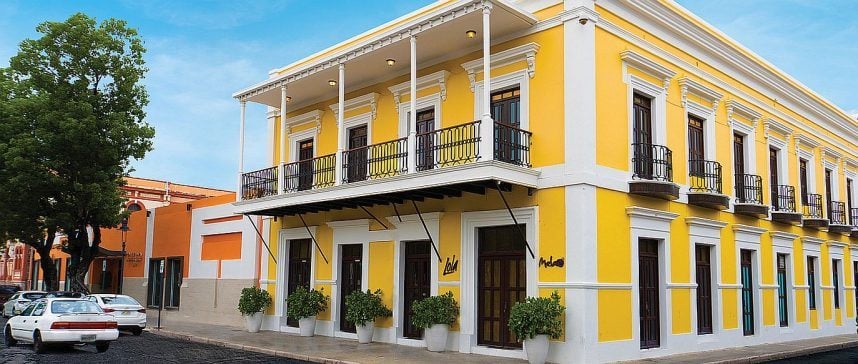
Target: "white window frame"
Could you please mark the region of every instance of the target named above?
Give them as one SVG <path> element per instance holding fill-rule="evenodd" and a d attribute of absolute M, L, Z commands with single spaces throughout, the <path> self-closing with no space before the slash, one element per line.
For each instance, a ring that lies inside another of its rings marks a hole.
<path fill-rule="evenodd" d="M 418 98 L 416 101 L 416 109 L 418 113 L 429 108 L 433 108 L 435 113 L 434 120 L 434 130 L 440 129 L 442 124 L 441 110 L 442 104 L 442 97 L 440 92 Z M 409 102 L 401 102 L 398 107 L 398 134 L 401 139 L 408 136 L 410 125 L 409 115 L 411 110 Z"/>
<path fill-rule="evenodd" d="M 775 278 L 775 285 L 777 285 L 777 258 L 778 254 L 786 255 L 787 259 L 786 271 L 787 277 L 786 286 L 788 327 L 780 327 L 779 314 L 777 317 L 777 324 L 781 334 L 788 334 L 794 332 L 794 328 L 797 322 L 796 317 L 797 309 L 795 305 L 795 292 L 798 288 L 796 285 L 796 271 L 794 265 L 793 245 L 798 236 L 793 234 L 777 231 L 768 232 L 771 236 L 773 249 L 774 259 L 772 271 Z M 777 291 L 775 297 L 776 314 L 780 313 Z M 803 274 L 806 274 L 806 266 Z"/>
<path fill-rule="evenodd" d="M 343 149 L 348 151 L 348 133 L 350 129 L 364 125 L 366 125 L 367 131 L 367 145 L 373 145 L 372 132 L 373 116 L 371 112 L 367 112 L 359 115 L 357 115 L 344 119 L 343 124 L 342 131 L 344 134 L 344 142 Z"/>
<path fill-rule="evenodd" d="M 821 276 L 821 244 L 824 242 L 820 239 L 806 236 L 801 238 L 804 251 L 804 261 L 805 269 L 803 273 L 805 276 L 805 283 L 804 288 L 808 290 L 807 301 L 807 307 L 803 308 L 806 310 L 808 317 L 808 325 L 810 325 L 810 315 L 815 311 L 820 315 L 823 309 L 821 304 L 822 300 L 821 297 L 822 291 Z M 810 301 L 809 292 L 810 287 L 807 281 L 807 257 L 814 257 L 814 294 L 815 302 L 814 300 L 815 309 L 811 310 L 809 305 Z M 819 316 L 821 321 L 822 316 Z"/>
<path fill-rule="evenodd" d="M 802 149 L 797 146 L 797 168 L 799 186 L 796 186 L 800 194 L 801 186 L 800 165 L 800 161 L 803 159 L 807 161 L 807 175 L 808 181 L 807 191 L 809 194 L 813 194 L 817 193 L 816 184 L 816 176 L 815 178 L 816 167 L 815 158 L 812 152 L 806 151 Z M 801 201 L 801 198 L 798 200 Z"/>
<path fill-rule="evenodd" d="M 664 87 L 652 83 L 642 78 L 628 73 L 627 101 L 628 125 L 628 136 L 629 146 L 634 140 L 634 126 L 635 122 L 634 107 L 634 94 L 638 93 L 651 99 L 651 123 L 653 128 L 652 133 L 653 144 L 667 146 L 666 130 L 667 132 L 666 111 L 667 93 Z M 634 150 L 630 146 L 627 161 L 629 161 L 629 179 L 634 173 L 634 169 L 631 162 L 634 157 Z"/>
<path fill-rule="evenodd" d="M 288 163 L 297 162 L 298 160 L 299 143 L 308 139 L 312 139 L 313 143 L 313 157 L 317 157 L 317 139 L 319 132 L 319 127 L 313 127 L 311 128 L 289 134 L 289 156 Z"/>
<path fill-rule="evenodd" d="M 734 148 L 732 148 L 733 135 L 738 134 L 743 137 L 744 155 L 742 156 L 746 170 L 746 174 L 757 175 L 756 167 L 757 161 L 756 156 L 755 127 L 743 123 L 732 118 L 731 123 L 731 149 L 731 164 L 730 169 L 732 170 L 736 160 L 737 156 L 734 155 Z M 737 171 L 733 171 L 734 175 Z"/>
<path fill-rule="evenodd" d="M 716 118 L 716 114 L 714 110 L 689 100 L 685 103 L 683 125 L 685 137 L 684 142 L 683 155 L 685 155 L 684 163 L 688 166 L 689 175 L 691 169 L 689 164 L 690 158 L 688 148 L 689 132 L 689 128 L 688 124 L 690 116 L 694 116 L 703 120 L 704 144 L 704 151 L 705 159 L 709 161 L 716 161 L 716 134 L 715 130 Z"/>
<path fill-rule="evenodd" d="M 492 76 L 491 80 L 492 92 L 498 91 L 516 86 L 520 88 L 520 108 L 519 113 L 520 129 L 529 131 L 530 102 L 529 81 L 528 70 L 524 69 L 507 73 L 502 75 Z M 482 116 L 482 108 L 484 83 L 482 80 L 474 82 L 474 120 L 479 120 Z"/>
<path fill-rule="evenodd" d="M 723 325 L 722 309 L 723 305 L 721 290 L 723 283 L 721 279 L 722 270 L 721 259 L 721 230 L 727 226 L 726 222 L 695 217 L 685 217 L 689 229 L 690 257 L 690 272 L 696 272 L 696 245 L 710 246 L 710 256 L 712 299 L 712 333 L 703 335 L 698 334 L 697 319 L 697 297 L 696 290 L 699 286 L 696 282 L 696 273 L 694 286 L 695 292 L 692 293 L 691 302 L 692 306 L 691 315 L 691 320 L 693 328 L 693 334 L 697 336 L 698 344 L 718 342 L 717 335 L 721 333 Z"/>
<path fill-rule="evenodd" d="M 769 136 L 767 145 L 769 149 L 777 149 L 777 155 L 778 183 L 782 185 L 789 185 L 789 164 L 787 161 L 788 150 L 786 141 L 772 136 Z M 771 168 L 770 163 L 767 162 L 770 172 Z"/>
<path fill-rule="evenodd" d="M 287 267 L 289 248 L 291 240 L 306 239 L 312 239 L 316 234 L 317 226 L 309 226 L 310 233 L 304 228 L 298 228 L 280 229 L 278 236 L 278 250 L 277 255 L 283 264 L 276 264 L 276 282 L 281 282 L 280 287 L 277 287 L 275 294 L 275 316 L 282 316 L 281 320 L 278 324 L 278 329 L 282 332 L 286 332 L 295 333 L 299 332 L 298 328 L 289 327 L 286 323 L 286 315 L 287 305 L 285 300 L 288 280 L 288 272 Z M 315 272 L 316 264 L 316 253 L 315 246 L 311 246 L 310 269 L 310 288 L 316 288 L 316 276 Z"/>
<path fill-rule="evenodd" d="M 823 180 L 825 170 L 831 170 L 831 192 L 830 190 L 831 200 L 834 201 L 840 201 L 840 197 L 839 192 L 840 192 L 839 185 L 839 169 L 837 164 L 829 161 L 824 159 L 823 166 Z M 826 201 L 826 203 L 830 203 L 831 201 Z"/>
<path fill-rule="evenodd" d="M 752 262 L 752 285 L 754 312 L 754 335 L 741 337 L 755 341 L 760 341 L 763 334 L 762 312 L 763 308 L 762 301 L 762 289 L 777 289 L 777 284 L 771 284 L 767 285 L 762 283 L 760 236 L 768 230 L 756 227 L 744 225 L 733 225 L 735 243 L 737 288 L 740 292 L 737 296 L 737 304 L 739 323 L 742 319 L 742 306 L 741 291 L 742 287 L 741 278 L 741 250 L 748 250 L 753 251 Z"/>

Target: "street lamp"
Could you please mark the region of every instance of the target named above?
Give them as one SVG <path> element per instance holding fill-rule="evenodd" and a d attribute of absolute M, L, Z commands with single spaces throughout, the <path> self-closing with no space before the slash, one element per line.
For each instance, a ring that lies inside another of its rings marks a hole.
<path fill-rule="evenodd" d="M 126 254 L 126 242 L 127 232 L 131 230 L 128 225 L 129 216 L 123 217 L 120 228 L 121 234 L 122 243 L 122 248 L 118 281 L 118 293 L 122 294 L 123 292 L 124 270 Z M 133 203 L 128 205 L 125 210 L 130 213 L 143 210 L 137 203 Z"/>

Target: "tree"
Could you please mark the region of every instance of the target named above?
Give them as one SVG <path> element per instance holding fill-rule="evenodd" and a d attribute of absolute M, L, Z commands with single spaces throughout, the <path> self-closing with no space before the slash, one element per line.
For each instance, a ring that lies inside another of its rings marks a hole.
<path fill-rule="evenodd" d="M 141 82 L 146 72 L 143 42 L 135 29 L 128 27 L 125 21 L 109 18 L 100 23 L 85 14 L 76 13 L 63 22 L 43 22 L 36 29 L 42 37 L 22 40 L 17 54 L 11 58 L 9 68 L 0 70 L 0 204 L 0 234 L 33 246 L 41 257 L 47 257 L 58 232 L 68 237 L 62 249 L 70 255 L 68 278 L 73 291 L 88 292 L 84 278 L 100 244 L 100 227 L 116 227 L 123 216 L 122 207 L 124 200 L 121 189 L 129 172 L 131 159 L 141 159 L 151 149 L 154 130 L 144 121 L 148 95 Z M 40 259 L 47 289 L 57 289 L 56 270 L 50 259 Z"/>

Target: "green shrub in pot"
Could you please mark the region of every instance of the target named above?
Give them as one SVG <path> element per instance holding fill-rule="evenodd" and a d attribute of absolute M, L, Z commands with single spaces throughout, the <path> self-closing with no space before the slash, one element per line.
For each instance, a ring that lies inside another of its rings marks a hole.
<path fill-rule="evenodd" d="M 560 297 L 557 291 L 554 291 L 550 297 L 528 297 L 523 301 L 517 303 L 511 308 L 509 322 L 509 326 L 511 330 L 517 337 L 518 341 L 531 339 L 538 335 L 546 335 L 554 339 L 558 339 L 563 333 L 563 323 L 562 318 L 565 308 L 560 302 Z"/>
<path fill-rule="evenodd" d="M 246 316 L 261 312 L 262 312 L 271 304 L 271 298 L 269 292 L 256 287 L 242 288 L 238 309 L 241 314 Z"/>
<path fill-rule="evenodd" d="M 291 319 L 298 320 L 303 318 L 316 316 L 327 308 L 327 303 L 328 297 L 321 290 L 309 289 L 303 287 L 299 287 L 286 298 L 287 305 L 287 317 Z"/>
<path fill-rule="evenodd" d="M 411 305 L 414 315 L 411 322 L 416 326 L 425 329 L 437 324 L 452 325 L 456 320 L 459 314 L 459 307 L 451 292 L 446 292 L 445 294 L 437 296 L 431 296 L 415 302 Z"/>
<path fill-rule="evenodd" d="M 365 292 L 359 290 L 351 293 L 345 297 L 346 313 L 345 320 L 356 325 L 361 325 L 373 321 L 379 317 L 389 317 L 393 314 L 389 308 L 385 306 L 381 299 L 382 291 L 378 289 L 373 292 L 369 290 Z"/>

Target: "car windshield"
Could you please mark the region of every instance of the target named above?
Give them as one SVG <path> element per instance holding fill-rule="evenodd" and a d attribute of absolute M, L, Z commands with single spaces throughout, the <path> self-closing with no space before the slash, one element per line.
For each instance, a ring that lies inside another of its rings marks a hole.
<path fill-rule="evenodd" d="M 22 294 L 22 297 L 29 300 L 34 300 L 42 298 L 45 296 L 45 293 L 26 293 Z"/>
<path fill-rule="evenodd" d="M 105 305 L 140 305 L 137 301 L 130 297 L 124 296 L 103 296 L 101 297 Z"/>
<path fill-rule="evenodd" d="M 51 305 L 51 311 L 56 314 L 71 313 L 101 313 L 102 311 L 97 305 L 89 301 L 83 300 L 63 300 L 61 301 L 54 301 Z"/>

